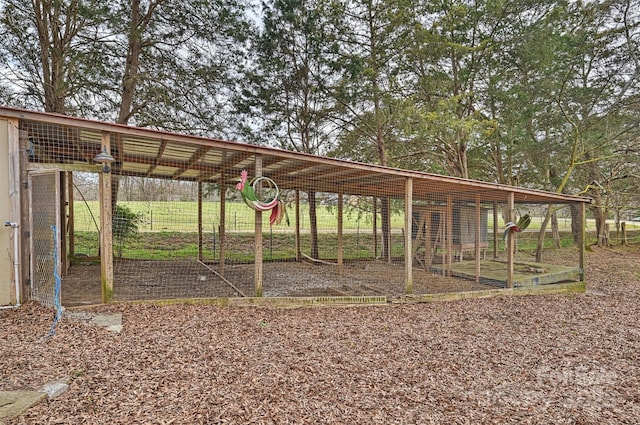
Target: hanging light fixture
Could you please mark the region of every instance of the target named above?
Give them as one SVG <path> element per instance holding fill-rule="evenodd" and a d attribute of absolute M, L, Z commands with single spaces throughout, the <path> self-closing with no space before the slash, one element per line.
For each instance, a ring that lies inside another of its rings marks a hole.
<path fill-rule="evenodd" d="M 111 169 L 110 164 L 114 162 L 115 160 L 111 154 L 107 151 L 107 147 L 103 146 L 101 151 L 93 160 L 93 161 L 102 165 L 103 167 L 102 171 L 105 173 L 110 173 Z"/>

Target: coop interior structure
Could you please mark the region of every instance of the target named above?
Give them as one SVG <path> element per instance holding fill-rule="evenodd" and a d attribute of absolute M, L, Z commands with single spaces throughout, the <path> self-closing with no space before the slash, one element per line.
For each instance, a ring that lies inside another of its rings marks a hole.
<path fill-rule="evenodd" d="M 428 299 L 436 294 L 499 293 L 503 291 L 563 291 L 584 289 L 586 198 L 354 162 L 217 139 L 153 130 L 0 106 L 0 147 L 3 159 L 0 168 L 1 214 L 7 223 L 1 237 L 3 270 L 16 270 L 0 276 L 0 303 L 9 304 L 32 298 L 51 305 L 60 296 L 64 305 L 147 300 L 218 300 L 225 303 L 294 301 L 331 303 L 382 302 Z M 532 217 L 532 226 L 521 233 L 504 227 L 525 215 Z M 528 247 L 543 238 L 545 259 L 533 258 Z M 567 234 L 574 240 L 558 257 L 553 250 Z M 555 226 L 543 224 L 550 216 Z"/>

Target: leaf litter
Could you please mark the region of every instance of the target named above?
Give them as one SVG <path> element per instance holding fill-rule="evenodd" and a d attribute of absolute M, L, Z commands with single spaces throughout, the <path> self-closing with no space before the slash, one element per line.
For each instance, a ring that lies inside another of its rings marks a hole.
<path fill-rule="evenodd" d="M 577 424 L 634 423 L 640 415 L 640 251 L 637 247 L 604 249 L 588 253 L 587 294 L 509 297 L 418 304 L 337 308 L 270 309 L 183 305 L 113 305 L 94 308 L 91 312 L 122 313 L 124 329 L 119 334 L 79 321 L 61 320 L 53 338 L 44 339 L 53 319 L 52 312 L 32 302 L 0 314 L 0 390 L 34 390 L 55 379 L 71 378 L 70 391 L 50 402 L 40 404 L 18 417 L 5 420 L 6 424 L 328 424 L 341 423 L 360 424 L 573 423 Z"/>

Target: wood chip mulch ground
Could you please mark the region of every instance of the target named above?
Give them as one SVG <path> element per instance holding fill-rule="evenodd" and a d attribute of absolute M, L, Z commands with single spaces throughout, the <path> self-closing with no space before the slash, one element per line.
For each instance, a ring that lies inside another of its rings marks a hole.
<path fill-rule="evenodd" d="M 7 424 L 346 424 L 564 423 L 573 424 L 637 423 L 640 413 L 640 246 L 628 248 L 598 249 L 588 255 L 588 290 L 587 294 L 511 297 L 420 304 L 338 308 L 279 309 L 173 305 L 163 307 L 147 305 L 101 307 L 93 311 L 122 313 L 124 329 L 119 333 L 65 318 L 57 325 L 55 336 L 45 339 L 53 320 L 52 312 L 30 302 L 16 310 L 0 310 L 0 390 L 33 390 L 59 378 L 72 378 L 69 391 L 53 401 L 40 404 L 19 417 L 6 420 Z"/>

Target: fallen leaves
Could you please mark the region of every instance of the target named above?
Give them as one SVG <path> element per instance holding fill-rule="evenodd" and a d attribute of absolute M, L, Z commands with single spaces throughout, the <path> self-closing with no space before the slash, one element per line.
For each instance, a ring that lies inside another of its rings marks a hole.
<path fill-rule="evenodd" d="M 9 424 L 89 423 L 94 424 L 258 424 L 529 423 L 632 423 L 640 416 L 640 283 L 638 275 L 638 248 L 608 256 L 606 250 L 589 254 L 589 288 L 603 295 L 571 295 L 512 297 L 381 307 L 276 309 L 178 305 L 160 307 L 145 305 L 115 305 L 97 309 L 123 314 L 124 329 L 119 335 L 84 323 L 62 319 L 53 338 L 44 340 L 52 319 L 51 312 L 33 303 L 0 314 L 0 390 L 35 389 L 56 378 L 72 377 L 69 393 L 49 403 L 39 405 L 19 417 L 4 421 Z M 613 269 L 624 281 L 609 278 Z"/>

